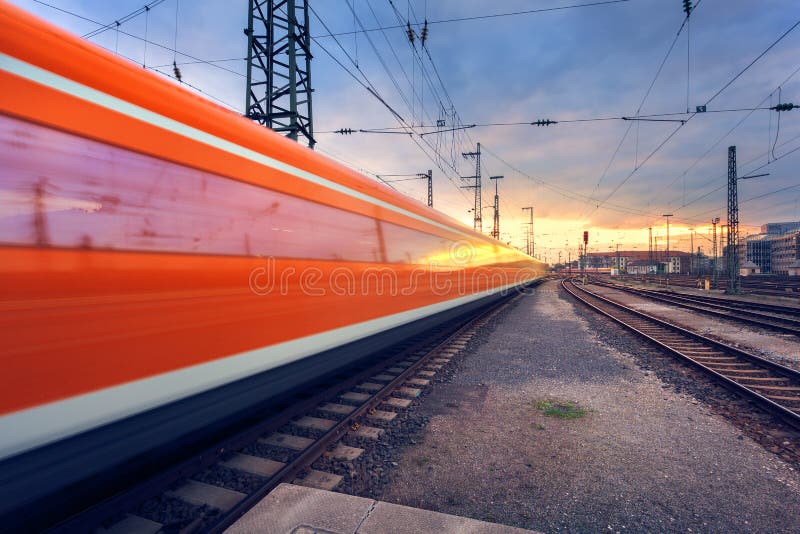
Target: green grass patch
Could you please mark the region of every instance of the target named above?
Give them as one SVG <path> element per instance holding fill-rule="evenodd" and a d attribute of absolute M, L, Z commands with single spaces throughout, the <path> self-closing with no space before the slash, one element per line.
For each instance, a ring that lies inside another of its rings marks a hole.
<path fill-rule="evenodd" d="M 577 407 L 576 403 L 565 401 L 543 400 L 535 403 L 536 409 L 542 412 L 546 416 L 551 417 L 555 417 L 563 419 L 578 419 L 584 417 L 588 411 Z"/>

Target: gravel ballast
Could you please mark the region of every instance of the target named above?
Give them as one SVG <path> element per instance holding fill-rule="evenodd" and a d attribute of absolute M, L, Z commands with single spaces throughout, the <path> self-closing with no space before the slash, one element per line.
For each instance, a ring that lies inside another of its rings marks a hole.
<path fill-rule="evenodd" d="M 367 491 L 390 502 L 544 531 L 796 532 L 800 530 L 800 479 L 796 470 L 797 434 L 769 428 L 769 421 L 738 417 L 737 402 L 745 412 L 748 406 L 723 390 L 694 379 L 689 371 L 675 368 L 668 358 L 622 330 L 561 296 L 558 282 L 548 282 L 480 330 L 447 383 L 435 384 L 407 417 L 415 429 L 414 439 L 389 449 L 389 474 L 382 470 Z M 570 418 L 547 416 L 545 410 L 554 403 L 571 403 Z"/>

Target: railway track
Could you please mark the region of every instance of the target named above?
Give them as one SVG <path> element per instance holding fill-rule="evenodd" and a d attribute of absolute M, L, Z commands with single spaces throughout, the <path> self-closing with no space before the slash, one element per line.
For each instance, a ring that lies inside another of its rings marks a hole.
<path fill-rule="evenodd" d="M 562 280 L 562 287 L 575 298 L 596 311 L 614 320 L 643 338 L 696 367 L 734 391 L 753 401 L 762 408 L 800 430 L 800 372 L 794 370 L 752 354 L 716 341 L 596 294 L 576 284 L 571 280 Z"/>
<path fill-rule="evenodd" d="M 508 303 L 509 298 L 464 320 L 452 321 L 397 348 L 397 353 L 370 367 L 356 372 L 325 389 L 303 399 L 297 399 L 278 415 L 260 422 L 142 483 L 102 502 L 51 528 L 49 532 L 158 532 L 164 530 L 176 530 L 175 526 L 161 523 L 138 511 L 145 501 L 179 501 L 196 509 L 196 516 L 178 525 L 180 532 L 222 532 L 282 482 L 291 482 L 326 489 L 334 489 L 343 477 L 335 473 L 311 469 L 312 464 L 323 457 L 340 461 L 355 461 L 365 449 L 341 443 L 347 437 L 362 442 L 378 441 L 389 423 L 418 396 L 456 352 L 464 348 L 472 334 Z M 208 482 L 202 474 L 220 468 L 233 470 L 259 482 L 248 491 L 241 491 Z M 268 452 L 254 455 L 253 447 Z"/>
<path fill-rule="evenodd" d="M 724 299 L 710 299 L 699 297 L 628 287 L 604 281 L 592 280 L 594 284 L 625 292 L 649 299 L 667 303 L 708 315 L 724 318 L 782 333 L 800 336 L 800 319 L 796 318 L 800 314 L 800 310 L 789 307 L 766 305 L 755 305 L 742 301 L 728 301 Z"/>

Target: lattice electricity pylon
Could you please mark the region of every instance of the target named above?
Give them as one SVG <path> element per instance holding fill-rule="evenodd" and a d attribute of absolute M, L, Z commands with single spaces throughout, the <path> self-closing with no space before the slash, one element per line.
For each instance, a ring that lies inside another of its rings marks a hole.
<path fill-rule="evenodd" d="M 249 0 L 248 26 L 245 32 L 248 38 L 245 116 L 295 140 L 302 135 L 311 149 L 314 145 L 310 69 L 311 59 L 308 8 L 306 0 Z"/>
<path fill-rule="evenodd" d="M 433 198 L 432 175 L 432 171 L 430 168 L 425 176 L 427 179 L 427 203 L 428 207 L 433 207 Z"/>
<path fill-rule="evenodd" d="M 728 223 L 727 246 L 727 262 L 729 281 L 727 292 L 732 293 L 738 292 L 739 288 L 739 270 L 737 246 L 738 242 L 739 213 L 738 206 L 738 181 L 736 163 L 736 146 L 730 146 L 728 150 L 728 202 L 727 213 Z"/>
<path fill-rule="evenodd" d="M 477 151 L 461 153 L 464 158 L 474 157 L 476 163 L 474 176 L 460 177 L 464 180 L 474 180 L 473 185 L 461 186 L 462 188 L 474 190 L 474 198 L 473 217 L 474 215 L 473 228 L 475 231 L 482 232 L 482 209 L 481 186 L 481 152 L 480 143 L 477 143 Z"/>
<path fill-rule="evenodd" d="M 505 178 L 501 175 L 499 176 L 491 176 L 490 179 L 495 181 L 495 189 L 494 202 L 493 209 L 494 207 L 493 228 L 491 234 L 492 237 L 496 239 L 500 239 L 500 222 L 499 203 L 499 199 L 498 180 Z"/>

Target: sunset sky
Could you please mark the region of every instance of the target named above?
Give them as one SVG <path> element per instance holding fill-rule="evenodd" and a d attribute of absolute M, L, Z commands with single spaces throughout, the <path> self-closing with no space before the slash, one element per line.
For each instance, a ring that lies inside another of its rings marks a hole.
<path fill-rule="evenodd" d="M 552 263 L 576 252 L 583 230 L 590 231 L 590 251 L 604 251 L 616 246 L 646 250 L 649 226 L 662 244 L 666 231 L 662 214 L 672 213 L 670 247 L 688 251 L 690 228 L 696 229 L 695 245 L 710 253 L 710 219 L 720 217 L 725 224 L 728 145 L 737 145 L 740 175 L 767 173 L 771 175 L 738 183 L 743 233 L 757 232 L 762 223 L 800 219 L 800 109 L 779 113 L 763 109 L 781 102 L 800 103 L 800 28 L 795 28 L 729 85 L 736 76 L 800 20 L 800 4 L 795 0 L 701 0 L 680 34 L 640 110 L 639 106 L 686 17 L 680 0 L 633 0 L 549 11 L 455 21 L 450 20 L 596 3 L 592 0 L 409 0 L 310 0 L 317 15 L 311 16 L 314 122 L 319 151 L 369 175 L 414 174 L 433 168 L 435 207 L 472 227 L 472 190 L 459 189 L 459 175 L 474 175 L 474 163 L 459 155 L 481 142 L 483 150 L 483 205 L 492 206 L 494 187 L 487 177 L 501 174 L 501 238 L 518 246 L 525 244 L 523 206 L 534 206 L 536 253 Z M 241 113 L 244 108 L 247 0 L 165 0 L 143 15 L 92 38 L 94 43 L 168 74 L 175 56 L 186 82 Z M 12 0 L 24 8 L 79 35 L 99 28 L 92 20 L 106 25 L 143 6 L 146 0 L 47 0 Z M 323 50 L 323 46 L 354 74 L 360 72 L 417 133 L 440 118 L 452 102 L 463 124 L 480 126 L 453 133 L 418 136 L 358 133 L 346 137 L 330 132 L 341 128 L 366 129 L 397 128 L 397 119 Z M 429 20 L 429 32 L 421 68 L 402 28 L 365 32 L 357 30 L 420 22 Z M 424 202 L 426 191 L 423 180 L 392 183 L 401 192 Z M 606 119 L 548 125 L 481 126 L 486 123 Z M 688 108 L 707 104 L 707 114 L 686 114 L 688 61 Z M 685 114 L 654 117 L 660 121 L 624 121 L 638 115 Z M 492 210 L 483 211 L 484 231 L 491 230 Z"/>

